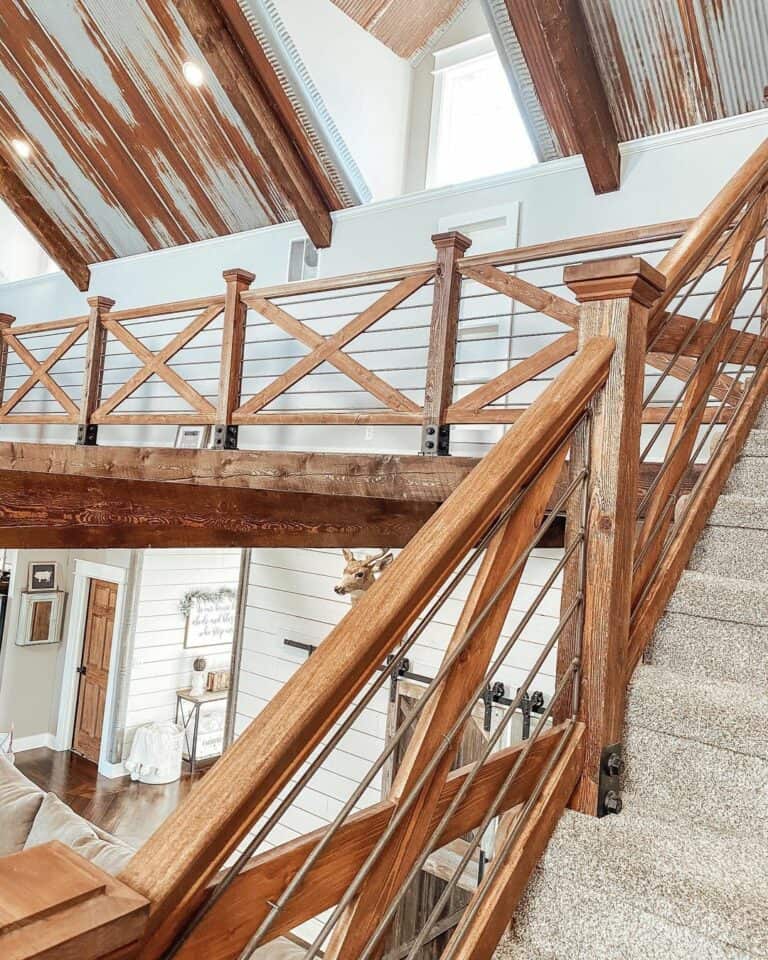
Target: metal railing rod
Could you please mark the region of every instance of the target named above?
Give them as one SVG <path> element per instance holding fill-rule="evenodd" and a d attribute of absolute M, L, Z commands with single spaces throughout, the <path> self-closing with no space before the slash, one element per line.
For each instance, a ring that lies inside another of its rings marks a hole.
<path fill-rule="evenodd" d="M 299 886 L 313 864 L 352 811 L 359 798 L 399 744 L 416 719 L 424 709 L 477 630 L 545 532 L 578 484 L 584 481 L 586 470 L 575 477 L 561 498 L 561 503 L 553 509 L 548 521 L 540 527 L 534 539 L 525 549 L 500 586 L 466 631 L 454 650 L 444 661 L 433 682 L 398 729 L 314 849 L 275 903 L 270 905 L 272 909 L 250 941 L 247 950 L 255 949 L 287 902 Z M 505 645 L 500 655 L 503 660 L 515 644 L 575 548 L 582 541 L 577 539 L 557 566 L 520 623 Z M 487 673 L 474 695 L 469 697 L 459 729 L 470 715 L 488 682 Z M 434 768 L 451 744 L 446 740 L 433 756 L 430 767 Z M 415 787 L 416 793 L 426 781 L 426 772 Z M 499 667 L 495 666 L 490 674 L 491 679 Z M 246 959 L 251 954 L 245 951 L 242 955 Z"/>
<path fill-rule="evenodd" d="M 563 753 L 571 737 L 575 721 L 572 717 L 566 722 L 567 726 L 534 789 L 516 819 L 515 824 L 505 839 L 502 848 L 492 861 L 490 868 L 483 878 L 483 887 L 491 883 L 509 854 L 534 805 L 538 800 L 547 781 Z M 442 955 L 440 960 L 449 960 L 454 956 L 459 944 L 459 934 L 475 917 L 482 902 L 481 886 L 470 902 L 462 917 L 452 938 Z M 412 960 L 412 954 L 407 960 Z"/>
<path fill-rule="evenodd" d="M 223 875 L 204 904 L 195 913 L 164 956 L 164 960 L 172 960 L 188 937 L 221 898 L 234 880 L 283 815 L 360 715 L 396 670 L 398 662 L 412 647 L 474 563 L 490 540 L 517 508 L 527 490 L 522 490 L 494 522 L 475 548 L 468 555 L 443 589 L 430 605 L 427 611 L 371 685 L 364 695 L 269 818 Z M 347 801 L 329 828 L 335 833 L 346 819 L 378 771 L 397 746 L 399 740 L 392 743 Z M 293 892 L 332 837 L 328 832 L 314 849 L 281 896 L 277 913 L 289 898 L 288 889 Z M 574 480 L 551 511 L 550 516 L 538 530 L 526 551 L 530 552 L 552 525 L 575 487 Z M 477 620 L 468 630 L 461 644 L 444 668 L 446 673 L 471 637 L 469 632 L 478 626 Z M 572 431 L 550 455 L 542 470 L 571 442 Z M 431 695 L 429 687 L 424 698 L 420 701 L 416 716 Z M 267 917 L 269 923 L 263 932 L 256 931 L 262 937 L 276 916 Z M 479 614 L 478 620 L 484 619 L 488 612 L 488 607 Z M 435 684 L 445 675 L 441 670 L 435 678 Z M 516 563 L 511 575 L 520 567 Z M 408 727 L 404 724 L 400 734 Z"/>
<path fill-rule="evenodd" d="M 537 722 L 534 731 L 496 793 L 466 850 L 424 925 L 424 930 L 428 929 L 436 922 L 463 872 L 481 841 L 483 835 L 494 818 L 505 795 L 527 759 L 565 686 L 577 672 L 579 667 L 579 658 L 574 658 L 562 677 L 555 692 L 546 709 Z M 425 843 L 424 849 L 415 862 L 371 937 L 359 960 L 367 960 L 376 943 L 394 917 L 411 884 L 421 870 L 455 811 L 469 788 L 466 781 Z M 485 761 L 489 757 L 511 717 L 511 712 L 507 712 L 485 747 L 470 776 L 476 776 Z M 406 960 L 412 960 L 425 941 L 418 935 Z M 534 667 L 529 673 L 525 683 L 527 689 L 539 671 Z M 555 644 L 550 641 L 550 651 Z"/>
<path fill-rule="evenodd" d="M 305 960 L 312 960 L 341 914 L 353 899 L 379 855 L 387 844 L 419 795 L 422 789 L 451 745 L 453 738 L 459 734 L 473 710 L 477 700 L 498 671 L 537 608 L 577 546 L 583 544 L 583 536 L 579 536 L 573 543 L 513 634 L 505 644 L 458 717 L 444 737 L 440 747 L 435 751 L 408 795 L 400 800 L 392 819 L 313 943 Z M 584 598 L 578 595 L 538 657 L 536 672 L 549 654 L 557 639 L 575 611 L 580 608 Z M 511 716 L 519 706 L 533 679 L 530 675 L 518 692 L 506 716 Z M 437 688 L 437 683 L 428 689 L 416 707 L 422 707 L 426 700 Z M 419 710 L 415 709 L 402 725 L 404 730 L 410 727 Z M 477 774 L 474 770 L 470 777 L 470 786 Z M 246 960 L 251 954 L 243 954 L 240 960 Z M 253 946 L 259 945 L 254 937 Z"/>

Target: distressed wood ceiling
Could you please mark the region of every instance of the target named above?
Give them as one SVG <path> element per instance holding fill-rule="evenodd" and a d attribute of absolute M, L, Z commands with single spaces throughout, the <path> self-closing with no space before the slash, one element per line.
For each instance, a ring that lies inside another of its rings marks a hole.
<path fill-rule="evenodd" d="M 453 18 L 466 4 L 465 0 L 333 0 L 334 4 L 342 10 L 374 36 L 403 58 L 411 58 L 426 46 L 437 31 Z"/>
<path fill-rule="evenodd" d="M 341 205 L 331 183 L 302 152 L 295 133 L 275 106 L 274 79 L 258 73 L 237 39 L 224 0 L 10 0 L 0 2 L 0 191 L 39 239 L 46 240 L 39 221 L 48 215 L 50 229 L 45 246 L 74 279 L 68 260 L 88 264 L 300 218 L 318 245 L 330 242 L 330 210 Z M 202 66 L 205 83 L 197 88 L 186 82 L 181 69 L 186 60 Z M 32 146 L 28 159 L 18 156 L 11 145 L 16 138 Z"/>

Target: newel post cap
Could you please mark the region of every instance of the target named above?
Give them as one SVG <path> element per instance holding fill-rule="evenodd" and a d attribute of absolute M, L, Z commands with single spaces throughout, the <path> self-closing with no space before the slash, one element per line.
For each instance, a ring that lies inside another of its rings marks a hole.
<path fill-rule="evenodd" d="M 101 296 L 92 296 L 87 298 L 87 302 L 92 309 L 108 311 L 114 306 L 116 301 L 110 298 Z"/>
<path fill-rule="evenodd" d="M 15 321 L 15 316 L 5 313 L 0 313 L 0 328 L 7 328 L 11 326 Z"/>
<path fill-rule="evenodd" d="M 580 303 L 618 299 L 631 299 L 646 307 L 652 307 L 666 288 L 666 277 L 641 257 L 626 256 L 587 262 L 567 267 L 564 272 L 564 282 L 574 293 Z"/>
<path fill-rule="evenodd" d="M 431 239 L 434 246 L 438 249 L 453 247 L 462 255 L 471 246 L 472 242 L 470 238 L 458 231 L 449 231 L 432 235 Z"/>
<path fill-rule="evenodd" d="M 248 286 L 255 280 L 255 274 L 243 268 L 234 268 L 223 271 L 223 277 L 226 282 L 235 282 L 243 285 Z"/>

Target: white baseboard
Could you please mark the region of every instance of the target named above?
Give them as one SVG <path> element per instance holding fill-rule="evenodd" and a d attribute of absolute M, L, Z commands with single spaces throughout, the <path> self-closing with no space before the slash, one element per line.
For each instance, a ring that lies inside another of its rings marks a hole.
<path fill-rule="evenodd" d="M 29 750 L 41 748 L 55 749 L 55 738 L 53 734 L 49 733 L 42 733 L 23 737 L 14 737 L 13 744 L 14 753 L 20 753 Z"/>
<path fill-rule="evenodd" d="M 121 778 L 127 776 L 127 772 L 123 763 L 116 763 L 100 762 L 98 769 L 99 775 L 112 779 Z"/>

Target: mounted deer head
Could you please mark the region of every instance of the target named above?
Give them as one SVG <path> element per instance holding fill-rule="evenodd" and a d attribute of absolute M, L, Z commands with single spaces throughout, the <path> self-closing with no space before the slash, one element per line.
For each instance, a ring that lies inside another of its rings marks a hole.
<path fill-rule="evenodd" d="M 343 555 L 346 562 L 341 581 L 334 588 L 335 593 L 341 596 L 349 595 L 353 604 L 372 586 L 376 579 L 376 574 L 380 573 L 394 558 L 390 550 L 384 549 L 377 554 L 364 556 L 358 559 L 351 550 L 343 549 Z"/>

